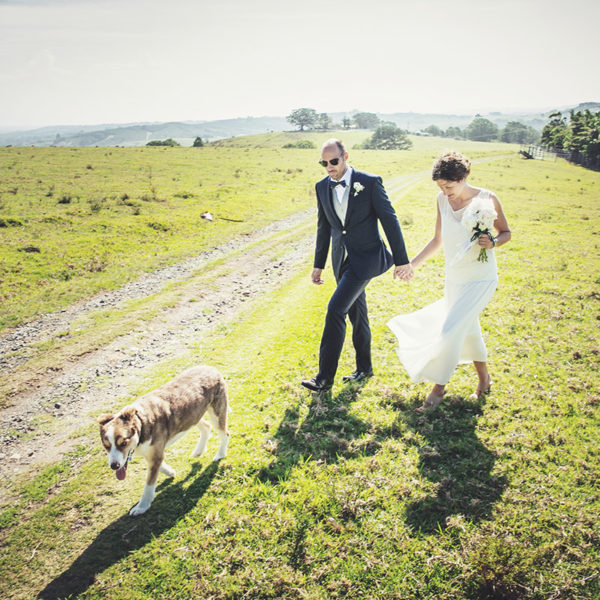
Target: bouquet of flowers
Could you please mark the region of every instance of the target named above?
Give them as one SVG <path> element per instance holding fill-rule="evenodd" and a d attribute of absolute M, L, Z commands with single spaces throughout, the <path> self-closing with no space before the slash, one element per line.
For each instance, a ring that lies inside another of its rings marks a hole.
<path fill-rule="evenodd" d="M 476 198 L 466 207 L 461 220 L 462 225 L 472 234 L 470 240 L 458 245 L 458 250 L 455 256 L 451 259 L 450 264 L 454 265 L 459 262 L 462 258 L 476 242 L 479 237 L 483 235 L 491 235 L 490 233 L 497 215 L 496 211 L 490 200 L 485 200 L 481 198 Z M 487 262 L 488 258 L 485 248 L 481 248 L 477 260 L 481 262 Z"/>
<path fill-rule="evenodd" d="M 465 210 L 461 222 L 466 229 L 472 233 L 467 250 L 475 243 L 477 239 L 483 235 L 489 235 L 491 239 L 491 230 L 497 217 L 497 213 L 490 201 L 485 201 L 480 198 L 475 198 Z M 485 248 L 481 248 L 478 258 L 478 262 L 487 262 L 488 258 Z"/>

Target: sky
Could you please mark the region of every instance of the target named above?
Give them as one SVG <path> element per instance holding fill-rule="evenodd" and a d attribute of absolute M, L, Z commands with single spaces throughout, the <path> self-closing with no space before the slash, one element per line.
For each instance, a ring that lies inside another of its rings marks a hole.
<path fill-rule="evenodd" d="M 296 108 L 309 107 L 321 112 L 363 111 L 381 113 L 412 112 L 468 115 L 493 111 L 543 110 L 600 100 L 600 0 L 309 0 L 4 0 L 0 0 L 0 128 L 30 128 L 47 125 L 74 125 L 152 121 L 212 120 L 251 116 L 285 116 Z"/>

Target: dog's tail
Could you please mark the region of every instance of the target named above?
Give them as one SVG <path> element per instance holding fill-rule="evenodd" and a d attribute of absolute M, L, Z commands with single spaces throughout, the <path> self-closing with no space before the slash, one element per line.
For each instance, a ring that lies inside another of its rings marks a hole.
<path fill-rule="evenodd" d="M 216 401 L 222 406 L 224 405 L 227 414 L 233 412 L 229 400 L 228 387 L 225 379 L 221 376 L 216 393 Z"/>

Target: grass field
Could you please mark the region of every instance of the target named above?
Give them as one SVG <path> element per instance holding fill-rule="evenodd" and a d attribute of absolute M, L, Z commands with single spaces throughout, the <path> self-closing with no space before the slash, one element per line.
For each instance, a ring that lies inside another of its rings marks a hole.
<path fill-rule="evenodd" d="M 218 365 L 229 382 L 232 407 L 230 453 L 218 466 L 207 456 L 190 464 L 187 457 L 196 441 L 191 434 L 167 451 L 178 475 L 172 482 L 161 477 L 157 496 L 149 512 L 135 520 L 126 514 L 139 496 L 145 476 L 145 462 L 136 458 L 124 483 L 112 477 L 92 424 L 89 440 L 61 462 L 15 482 L 16 503 L 0 514 L 0 595 L 7 598 L 168 599 L 474 599 L 590 600 L 600 597 L 600 442 L 599 322 L 600 318 L 600 175 L 569 164 L 521 160 L 511 148 L 514 157 L 474 165 L 471 182 L 497 192 L 514 235 L 511 242 L 497 251 L 501 286 L 480 320 L 487 340 L 494 386 L 486 399 L 467 400 L 476 382 L 472 370 L 460 368 L 450 382 L 447 399 L 439 410 L 423 417 L 414 412 L 429 388 L 411 384 L 398 363 L 386 321 L 396 313 L 413 310 L 442 295 L 443 261 L 438 256 L 420 269 L 410 286 L 393 282 L 389 272 L 368 287 L 376 376 L 363 386 L 335 386 L 330 396 L 314 398 L 297 385 L 301 377 L 314 374 L 321 326 L 333 279 L 329 271 L 326 286 L 309 285 L 310 255 L 305 269 L 181 355 L 166 360 L 145 389 L 131 390 L 131 399 L 197 361 Z M 2 249 L 35 243 L 50 248 L 46 217 L 70 220 L 62 239 L 85 228 L 110 231 L 106 269 L 63 280 L 48 276 L 49 264 L 30 271 L 22 255 L 12 267 L 4 309 L 24 303 L 24 289 L 40 276 L 38 305 L 6 320 L 5 325 L 107 286 L 284 214 L 312 206 L 312 182 L 320 176 L 313 150 L 278 150 L 279 137 L 255 138 L 254 147 L 175 150 L 71 150 L 0 149 L 14 179 L 3 185 L 1 217 L 24 222 L 3 230 Z M 412 256 L 433 232 L 436 186 L 426 179 L 392 196 Z M 353 164 L 388 177 L 425 170 L 447 140 L 417 139 L 412 152 L 352 152 Z M 218 236 L 198 221 L 179 239 L 186 213 L 220 212 L 202 196 L 216 201 L 220 183 L 229 190 L 221 194 L 223 215 L 245 218 L 243 224 L 216 221 Z M 58 206 L 41 193 L 53 181 L 58 196 L 75 174 L 90 178 L 88 187 L 72 182 L 78 201 Z M 125 190 L 134 199 L 146 192 L 150 164 L 160 201 L 138 200 L 142 213 L 134 216 L 117 201 Z M 477 158 L 508 154 L 506 145 L 456 143 L 456 147 Z M 161 237 L 147 236 L 148 220 L 171 224 Z M 350 343 L 346 343 L 339 374 L 354 370 Z M 97 213 L 88 209 L 90 194 L 108 198 Z M 241 167 L 240 185 L 245 198 L 239 198 L 230 179 Z M 140 248 L 143 264 L 121 243 Z M 286 182 L 286 169 L 298 169 L 293 182 Z M 60 300 L 47 302 L 55 288 L 61 290 Z M 175 190 L 190 190 L 195 196 L 180 198 Z"/>
<path fill-rule="evenodd" d="M 227 145 L 198 148 L 0 148 L 0 331 L 45 312 L 56 310 L 100 290 L 117 287 L 141 274 L 197 253 L 278 219 L 315 205 L 314 184 L 325 173 L 317 163 L 319 150 L 282 149 L 284 143 L 301 138 L 312 139 L 319 148 L 323 134 L 279 134 L 235 139 Z M 416 150 L 380 154 L 369 151 L 353 151 L 353 158 L 365 169 L 377 170 L 385 178 L 428 168 L 437 151 L 433 140 L 415 137 Z M 515 150 L 510 145 L 466 143 L 473 156 L 500 154 Z M 369 132 L 348 132 L 348 146 L 363 140 Z M 212 223 L 200 217 L 207 210 L 216 217 Z"/>

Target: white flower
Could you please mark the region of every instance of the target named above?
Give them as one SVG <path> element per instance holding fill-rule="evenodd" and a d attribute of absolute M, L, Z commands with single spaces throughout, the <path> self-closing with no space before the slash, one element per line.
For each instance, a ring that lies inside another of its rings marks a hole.
<path fill-rule="evenodd" d="M 363 190 L 365 189 L 363 185 L 359 182 L 354 182 L 353 187 L 355 196 Z"/>
<path fill-rule="evenodd" d="M 489 234 L 497 217 L 497 213 L 492 203 L 481 198 L 475 198 L 466 208 L 461 221 L 463 225 L 472 235 L 469 244 L 473 244 L 480 236 Z M 483 247 L 480 252 L 477 260 L 483 262 L 488 260 L 486 251 Z"/>

